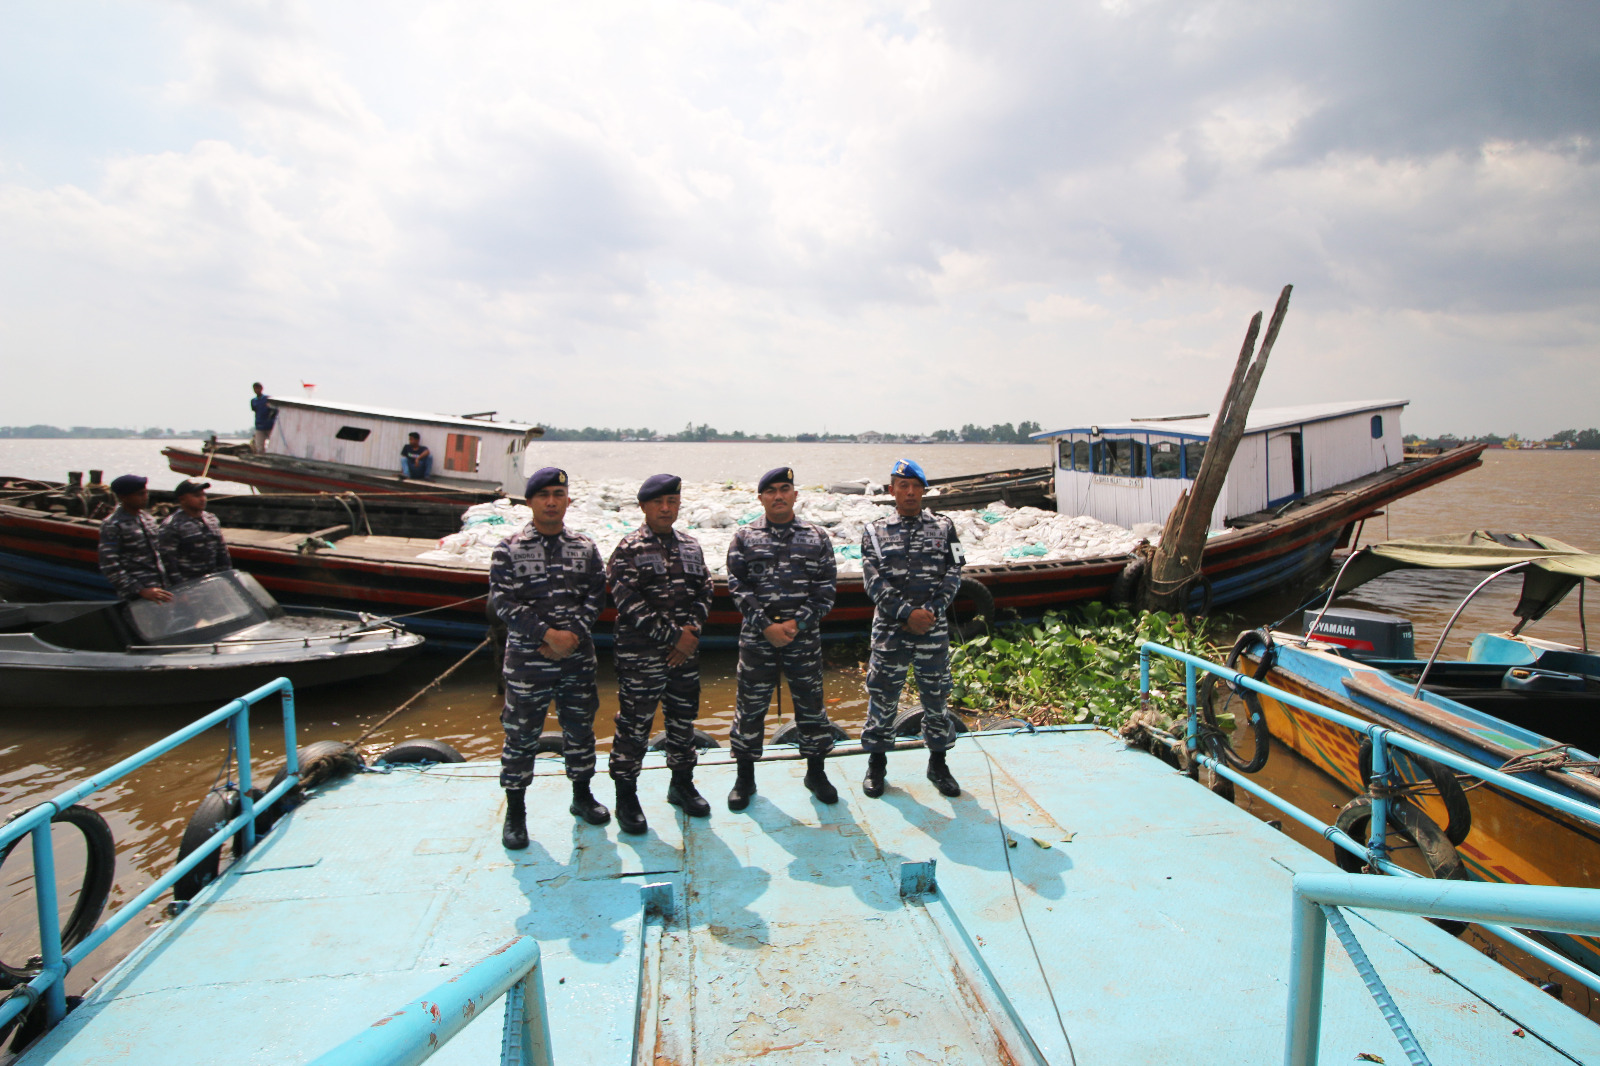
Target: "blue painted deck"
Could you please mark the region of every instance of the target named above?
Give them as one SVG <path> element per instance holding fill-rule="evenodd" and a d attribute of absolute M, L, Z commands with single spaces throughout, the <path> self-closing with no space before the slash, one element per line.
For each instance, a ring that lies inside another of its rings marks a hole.
<path fill-rule="evenodd" d="M 860 795 L 861 755 L 830 760 L 842 802 L 825 808 L 800 786 L 804 762 L 772 759 L 759 768 L 760 795 L 743 814 L 724 809 L 733 767 L 718 754 L 698 774 L 714 814 L 689 825 L 663 802 L 667 773 L 653 760 L 643 776 L 648 837 L 573 823 L 558 762 L 543 760 L 529 800 L 532 847 L 509 854 L 497 842 L 502 806 L 494 765 L 479 763 L 361 775 L 324 788 L 105 979 L 22 1063 L 290 1063 L 310 1060 L 520 933 L 540 940 L 556 1062 L 630 1063 L 641 987 L 639 885 L 664 879 L 679 885 L 679 915 L 667 925 L 643 984 L 645 1063 L 978 1063 L 998 1061 L 995 1033 L 923 902 L 900 899 L 899 863 L 937 858 L 939 885 L 1050 1064 L 1282 1062 L 1292 873 L 1334 870 L 1331 864 L 1152 758 L 1099 731 L 969 735 L 953 750 L 950 763 L 968 792 L 946 800 L 923 779 L 920 750 L 890 755 L 891 790 L 879 801 Z M 1562 1063 L 1600 1060 L 1600 1028 L 1420 919 L 1353 911 L 1352 924 L 1434 1063 Z M 1329 937 L 1322 1061 L 1348 1063 L 1363 1051 L 1400 1063 L 1402 1054 L 1335 937 Z M 432 1061 L 498 1062 L 501 1006 L 496 1004 Z M 1017 917 L 1020 900 L 1042 967 Z"/>

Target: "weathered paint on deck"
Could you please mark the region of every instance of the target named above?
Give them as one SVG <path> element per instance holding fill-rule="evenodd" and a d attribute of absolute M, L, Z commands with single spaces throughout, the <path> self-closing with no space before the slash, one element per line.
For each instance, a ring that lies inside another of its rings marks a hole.
<path fill-rule="evenodd" d="M 532 846 L 509 854 L 497 843 L 502 804 L 493 766 L 479 763 L 363 775 L 327 787 L 94 989 L 89 1001 L 21 1061 L 33 1063 L 185 1062 L 286 1063 L 310 1060 L 520 933 L 539 939 L 557 1062 L 630 1062 L 642 986 L 648 1062 L 971 1063 L 1003 1061 L 996 1032 L 925 901 L 900 899 L 899 863 L 936 858 L 938 883 L 1048 1063 L 1254 1063 L 1282 1061 L 1292 873 L 1333 869 L 1329 863 L 1155 760 L 1097 731 L 975 735 L 958 743 L 950 762 L 968 792 L 946 800 L 922 776 L 920 751 L 890 755 L 891 790 L 879 801 L 860 795 L 861 756 L 831 760 L 842 802 L 823 807 L 800 786 L 804 763 L 777 759 L 759 767 L 760 796 L 740 815 L 720 803 L 733 775 L 728 762 L 703 763 L 698 780 L 715 802 L 711 819 L 688 823 L 662 801 L 667 776 L 653 760 L 642 779 L 652 831 L 641 839 L 573 822 L 558 762 L 543 762 L 530 797 Z M 1600 1060 L 1600 1028 L 1420 919 L 1362 912 L 1351 923 L 1435 1063 L 1551 1063 Z M 1338 943 L 1330 938 L 1322 1061 L 1349 1062 L 1361 1051 L 1400 1061 L 1399 1049 Z M 496 1062 L 502 1009 L 497 1003 L 433 1061 Z M 679 885 L 679 912 L 658 938 L 640 920 L 639 885 L 656 880 Z"/>

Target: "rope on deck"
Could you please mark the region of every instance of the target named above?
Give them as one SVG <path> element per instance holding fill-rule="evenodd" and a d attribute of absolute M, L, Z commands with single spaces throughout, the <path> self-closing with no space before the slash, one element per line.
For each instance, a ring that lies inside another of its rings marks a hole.
<path fill-rule="evenodd" d="M 1409 1026 L 1338 907 L 1324 904 L 1320 907 L 1328 922 L 1341 942 L 1407 1056 L 1412 1066 L 1431 1066 L 1430 1061 L 1419 1045 Z"/>
<path fill-rule="evenodd" d="M 486 638 L 406 701 L 367 729 L 350 744 L 351 749 L 356 747 L 394 718 L 407 709 L 429 691 L 438 686 L 475 655 L 491 643 L 491 638 Z"/>

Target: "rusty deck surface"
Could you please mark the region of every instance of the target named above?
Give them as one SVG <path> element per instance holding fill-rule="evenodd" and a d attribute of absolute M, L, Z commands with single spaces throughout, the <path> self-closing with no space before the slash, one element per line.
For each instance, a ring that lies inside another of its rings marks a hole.
<path fill-rule="evenodd" d="M 1292 873 L 1333 870 L 1331 864 L 1154 759 L 1097 730 L 969 735 L 950 754 L 966 793 L 946 800 L 923 777 L 920 750 L 890 755 L 890 792 L 875 801 L 860 794 L 863 755 L 829 761 L 842 801 L 824 807 L 801 786 L 804 762 L 773 758 L 759 766 L 760 794 L 745 813 L 728 813 L 722 800 L 734 776 L 724 753 L 711 753 L 697 775 L 714 813 L 689 825 L 663 801 L 667 774 L 653 754 L 640 783 L 652 829 L 644 838 L 573 823 L 559 761 L 543 760 L 529 799 L 531 848 L 510 854 L 498 844 L 503 801 L 491 763 L 363 774 L 325 787 L 97 986 L 85 1004 L 21 1060 L 26 1063 L 296 1063 L 315 1057 L 520 933 L 539 938 L 556 1062 L 625 1063 L 649 1063 L 987 1063 L 1005 1060 L 1006 1025 L 993 1009 L 999 995 L 1051 1065 L 1282 1062 Z M 1355 911 L 1351 923 L 1434 1063 L 1562 1063 L 1600 1060 L 1600 1029 L 1421 919 Z M 1348 1063 L 1364 1052 L 1397 1063 L 1405 1058 L 1336 939 L 1329 937 L 1322 1061 Z M 968 932 L 980 965 L 969 965 L 926 898 L 901 898 L 900 863 L 936 858 L 940 901 Z M 432 1061 L 498 1062 L 501 1008 L 497 1003 Z M 664 880 L 677 886 L 678 912 L 663 926 L 643 922 L 639 885 Z"/>

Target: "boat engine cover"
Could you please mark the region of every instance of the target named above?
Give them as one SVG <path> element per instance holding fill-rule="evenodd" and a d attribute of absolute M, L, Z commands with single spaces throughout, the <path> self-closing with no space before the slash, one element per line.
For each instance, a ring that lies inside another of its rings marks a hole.
<path fill-rule="evenodd" d="M 1317 624 L 1318 610 L 1309 610 L 1304 613 L 1303 626 L 1307 637 L 1328 643 L 1340 645 L 1364 657 L 1398 660 L 1415 659 L 1413 628 L 1409 618 L 1352 608 L 1329 608 Z M 1316 623 L 1316 633 L 1311 632 L 1312 625 Z"/>

